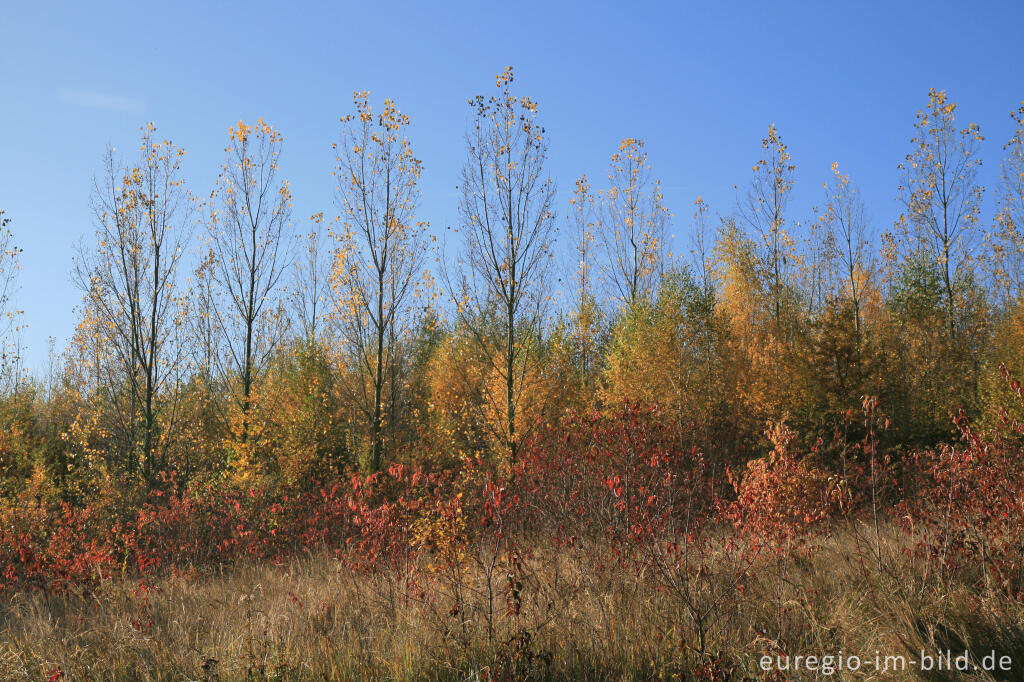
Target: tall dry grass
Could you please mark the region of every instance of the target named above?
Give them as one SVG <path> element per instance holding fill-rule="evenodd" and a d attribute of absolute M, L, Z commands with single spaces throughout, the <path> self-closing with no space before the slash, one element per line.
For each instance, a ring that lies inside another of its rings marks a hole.
<path fill-rule="evenodd" d="M 701 623 L 651 571 L 629 571 L 592 561 L 590 552 L 574 549 L 536 551 L 513 566 L 500 560 L 489 564 L 486 546 L 461 563 L 461 576 L 432 571 L 426 555 L 420 570 L 402 574 L 356 573 L 328 555 L 311 555 L 280 565 L 252 562 L 217 571 L 180 571 L 148 583 L 119 578 L 106 581 L 97 594 L 58 597 L 23 593 L 3 606 L 0 633 L 0 680 L 482 680 L 817 679 L 823 674 L 765 673 L 758 664 L 763 655 L 798 654 L 916 655 L 921 649 L 970 649 L 978 658 L 991 649 L 1012 657 L 1015 669 L 1001 677 L 982 672 L 964 680 L 1024 679 L 1024 610 L 1014 601 L 981 588 L 965 575 L 951 585 L 906 551 L 911 539 L 893 526 L 876 537 L 870 525 L 850 522 L 815 539 L 806 550 L 784 558 L 766 558 L 741 585 L 733 587 L 724 575 L 702 575 L 690 582 L 688 597 L 694 604 L 718 604 Z M 828 679 L 962 679 L 912 670 L 837 672 Z M 703 651 L 695 639 L 698 625 L 705 635 Z M 730 599 L 714 601 L 722 590 L 731 590 Z"/>

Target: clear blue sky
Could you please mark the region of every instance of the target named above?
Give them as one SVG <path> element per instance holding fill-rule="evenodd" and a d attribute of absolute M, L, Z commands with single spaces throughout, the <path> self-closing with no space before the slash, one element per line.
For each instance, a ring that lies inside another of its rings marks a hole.
<path fill-rule="evenodd" d="M 508 2 L 218 2 L 0 2 L 0 201 L 24 250 L 20 303 L 27 312 L 29 367 L 42 369 L 50 335 L 62 346 L 75 327 L 73 309 L 81 298 L 68 279 L 75 241 L 93 233 L 87 195 L 107 144 L 133 150 L 141 124 L 153 119 L 161 133 L 186 149 L 185 171 L 191 190 L 207 196 L 222 160 L 228 126 L 240 119 L 265 118 L 284 134 L 283 174 L 292 181 L 297 219 L 320 210 L 333 214 L 330 144 L 338 138 L 338 117 L 350 111 L 352 91 L 369 88 L 376 98 L 391 97 L 413 118 L 413 147 L 424 163 L 422 216 L 439 231 L 457 220 L 455 187 L 463 158 L 469 96 L 493 90 L 493 74 L 514 64 L 519 91 L 536 99 L 550 139 L 550 171 L 559 186 L 563 214 L 575 176 L 603 177 L 609 156 L 623 136 L 644 137 L 675 219 L 676 251 L 685 249 L 693 200 L 702 194 L 716 214 L 732 210 L 736 184 L 746 184 L 768 123 L 776 123 L 798 166 L 791 219 L 807 219 L 834 160 L 861 185 L 877 227 L 888 228 L 896 214 L 897 163 L 907 151 L 915 112 L 926 103 L 928 87 L 945 88 L 986 136 L 982 181 L 993 188 L 1003 142 L 1012 130 L 1008 113 L 1024 99 L 1021 47 L 1024 3 L 916 2 Z"/>

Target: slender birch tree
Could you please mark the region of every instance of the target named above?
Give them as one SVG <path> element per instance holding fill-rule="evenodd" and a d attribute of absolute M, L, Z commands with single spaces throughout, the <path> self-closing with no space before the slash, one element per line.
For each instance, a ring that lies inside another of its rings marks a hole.
<path fill-rule="evenodd" d="M 240 438 L 243 444 L 249 440 L 254 389 L 261 373 L 283 336 L 285 321 L 282 308 L 282 280 L 291 265 L 292 241 L 288 233 L 292 195 L 287 181 L 278 179 L 282 139 L 280 134 L 260 118 L 254 126 L 240 122 L 229 129 L 229 143 L 225 150 L 226 158 L 212 198 L 215 205 L 209 224 L 210 247 L 213 255 L 213 278 L 217 293 L 214 309 L 216 317 L 214 328 L 219 331 L 223 359 L 218 363 L 222 373 L 232 378 L 234 399 L 241 414 Z"/>
<path fill-rule="evenodd" d="M 956 122 L 957 104 L 949 99 L 945 91 L 930 89 L 928 108 L 918 111 L 911 151 L 898 166 L 902 174 L 899 197 L 904 209 L 897 225 L 913 246 L 927 256 L 938 269 L 941 277 L 950 338 L 957 336 L 958 320 L 957 309 L 962 280 L 970 274 L 971 260 L 979 235 L 978 225 L 984 188 L 977 183 L 977 172 L 981 162 L 979 154 L 983 137 L 977 124 L 971 123 L 961 129 Z"/>
<path fill-rule="evenodd" d="M 576 288 L 574 306 L 572 313 L 572 339 L 576 363 L 585 391 L 589 391 L 596 372 L 598 345 L 598 336 L 601 324 L 601 313 L 597 300 L 594 283 L 595 253 L 595 232 L 597 224 L 597 211 L 595 199 L 587 175 L 576 180 L 573 196 L 570 200 L 572 225 L 575 233 L 576 269 L 574 274 Z"/>
<path fill-rule="evenodd" d="M 339 247 L 332 275 L 332 287 L 335 293 L 335 312 L 346 354 L 355 368 L 350 394 L 367 426 L 371 470 L 380 470 L 387 432 L 396 419 L 403 392 L 402 344 L 416 324 L 410 305 L 425 253 L 424 235 L 425 224 L 414 220 L 420 198 L 419 181 L 423 165 L 415 157 L 406 134 L 411 118 L 398 110 L 394 102 L 386 99 L 381 112 L 373 112 L 368 91 L 354 93 L 355 114 L 343 117 L 344 133 L 337 146 L 337 197 L 343 228 L 338 235 Z"/>
<path fill-rule="evenodd" d="M 148 481 L 165 467 L 174 424 L 176 385 L 181 373 L 181 346 L 178 342 L 178 268 L 191 232 L 192 198 L 185 189 L 179 168 L 184 152 L 169 141 L 158 141 L 152 122 L 143 128 L 138 164 L 124 166 L 111 148 L 106 154 L 103 176 L 94 183 L 92 204 L 96 225 L 96 243 L 94 249 L 80 248 L 72 276 L 86 298 L 86 304 L 107 349 L 101 389 L 112 422 L 111 431 L 129 474 L 141 473 Z"/>
<path fill-rule="evenodd" d="M 990 238 L 992 249 L 990 265 L 998 297 L 1004 305 L 1015 303 L 1024 292 L 1024 101 L 1021 106 L 1011 113 L 1015 126 L 1014 134 L 1004 146 L 1004 156 L 1001 166 L 998 205 L 994 231 Z"/>
<path fill-rule="evenodd" d="M 18 274 L 20 270 L 20 256 L 22 249 L 16 245 L 14 234 L 10 226 L 10 219 L 0 210 L 0 381 L 9 392 L 17 389 L 22 379 L 22 352 L 23 312 L 16 307 L 15 296 L 18 289 Z"/>
<path fill-rule="evenodd" d="M 479 94 L 469 102 L 474 114 L 467 136 L 468 156 L 462 172 L 460 214 L 465 245 L 459 280 L 447 276 L 449 292 L 453 295 L 459 327 L 466 329 L 497 379 L 498 390 L 485 391 L 486 424 L 514 465 L 523 433 L 530 427 L 519 417 L 529 375 L 536 370 L 544 313 L 551 297 L 547 287 L 556 228 L 553 211 L 555 185 L 544 173 L 547 151 L 545 131 L 536 120 L 538 105 L 531 98 L 512 94 L 513 71 L 510 66 L 495 78 L 499 94 L 486 98 Z"/>
<path fill-rule="evenodd" d="M 747 193 L 738 206 L 739 218 L 759 244 L 768 285 L 773 318 L 776 324 L 780 322 L 789 281 L 789 269 L 795 265 L 794 243 L 785 228 L 788 202 L 793 187 L 795 166 L 787 149 L 774 125 L 769 125 L 768 135 L 762 139 L 763 156 L 753 167 L 753 177 Z"/>
<path fill-rule="evenodd" d="M 849 176 L 840 173 L 838 163 L 832 163 L 833 178 L 825 185 L 826 201 L 825 226 L 835 250 L 840 270 L 841 294 L 849 303 L 853 311 L 856 337 L 859 345 L 863 332 L 862 312 L 868 279 L 872 268 L 871 239 L 865 205 L 858 187 L 851 182 Z"/>
<path fill-rule="evenodd" d="M 642 298 L 649 299 L 653 296 L 659 279 L 663 273 L 666 245 L 666 227 L 671 216 L 665 207 L 659 181 L 652 177 L 652 168 L 647 159 L 644 139 L 626 138 L 621 141 L 619 148 L 612 156 L 608 175 L 609 187 L 600 193 L 600 218 L 597 224 L 600 242 L 604 250 L 606 277 L 612 297 L 629 307 Z"/>

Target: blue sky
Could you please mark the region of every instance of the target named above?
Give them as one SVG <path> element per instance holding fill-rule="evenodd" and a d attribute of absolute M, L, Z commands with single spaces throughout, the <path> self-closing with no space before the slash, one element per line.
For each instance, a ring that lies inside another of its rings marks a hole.
<path fill-rule="evenodd" d="M 87 196 L 107 144 L 134 150 L 140 125 L 153 119 L 160 133 L 186 149 L 185 172 L 192 191 L 208 196 L 220 165 L 229 125 L 263 117 L 285 135 L 282 174 L 292 182 L 297 220 L 321 210 L 333 216 L 331 143 L 338 138 L 338 118 L 351 110 L 352 91 L 369 88 L 377 100 L 390 96 L 413 120 L 412 143 L 425 166 L 421 215 L 439 232 L 457 221 L 456 181 L 463 158 L 469 96 L 493 91 L 494 74 L 514 64 L 519 92 L 537 99 L 550 142 L 550 173 L 559 186 L 559 207 L 564 213 L 575 176 L 603 177 L 609 156 L 623 137 L 643 137 L 675 218 L 676 251 L 686 249 L 693 200 L 702 194 L 714 213 L 728 213 L 749 175 L 769 122 L 777 125 L 798 167 L 790 220 L 808 219 L 834 160 L 861 186 L 877 229 L 888 229 L 896 215 L 897 163 L 907 151 L 915 112 L 926 103 L 928 87 L 945 88 L 959 104 L 962 119 L 979 122 L 986 137 L 982 182 L 994 189 L 1002 144 L 1013 130 L 1008 113 L 1024 99 L 1020 44 L 1023 3 L 867 2 L 616 2 L 275 2 L 47 3 L 0 0 L 0 201 L 23 248 L 20 305 L 26 310 L 28 365 L 41 370 L 51 335 L 61 347 L 73 331 L 79 294 L 68 280 L 75 242 L 93 233 Z"/>

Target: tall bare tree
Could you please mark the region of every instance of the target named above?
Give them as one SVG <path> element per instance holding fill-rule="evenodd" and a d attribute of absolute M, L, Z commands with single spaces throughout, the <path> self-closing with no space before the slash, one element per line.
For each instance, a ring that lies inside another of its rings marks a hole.
<path fill-rule="evenodd" d="M 594 286 L 595 250 L 595 232 L 598 217 L 595 198 L 585 174 L 575 181 L 574 193 L 570 201 L 572 209 L 570 214 L 576 242 L 575 299 L 572 314 L 572 338 L 576 362 L 585 389 L 589 388 L 596 370 L 596 361 L 599 329 L 601 324 L 601 317 Z"/>
<path fill-rule="evenodd" d="M 470 332 L 481 353 L 501 381 L 501 397 L 486 391 L 491 415 L 501 415 L 486 422 L 514 464 L 525 425 L 517 425 L 517 416 L 527 375 L 534 369 L 538 358 L 537 345 L 550 292 L 545 288 L 551 264 L 551 249 L 555 235 L 553 205 L 555 190 L 552 181 L 543 174 L 547 153 L 544 129 L 536 122 L 537 104 L 532 99 L 512 94 L 513 70 L 509 67 L 495 78 L 499 94 L 486 99 L 482 94 L 469 101 L 475 114 L 467 134 L 468 156 L 462 172 L 460 211 L 465 247 L 461 276 L 457 285 L 447 276 L 449 292 L 453 295 L 459 323 Z"/>
<path fill-rule="evenodd" d="M 768 278 L 773 314 L 776 324 L 780 321 L 789 278 L 789 270 L 794 264 L 794 243 L 785 228 L 788 202 L 794 182 L 793 176 L 795 168 L 787 148 L 774 125 L 769 125 L 768 135 L 762 139 L 762 148 L 764 155 L 753 167 L 753 177 L 746 195 L 738 206 L 739 217 L 760 244 L 764 266 Z"/>
<path fill-rule="evenodd" d="M 858 343 L 862 335 L 862 311 L 867 281 L 871 268 L 871 238 L 865 206 L 858 187 L 851 182 L 849 176 L 839 173 L 838 163 L 832 165 L 833 177 L 825 186 L 827 203 L 824 217 L 826 229 L 837 255 L 843 292 L 853 311 Z"/>
<path fill-rule="evenodd" d="M 709 205 L 702 197 L 698 196 L 694 203 L 692 238 L 691 259 L 694 272 L 697 277 L 702 290 L 707 293 L 713 292 L 715 283 L 714 278 L 713 235 L 708 224 Z"/>
<path fill-rule="evenodd" d="M 17 390 L 22 378 L 22 346 L 23 316 L 22 311 L 16 308 L 15 297 L 18 287 L 18 273 L 20 269 L 20 254 L 23 250 L 16 245 L 14 234 L 9 225 L 11 220 L 0 209 L 0 381 L 7 390 Z"/>
<path fill-rule="evenodd" d="M 903 175 L 898 195 L 905 209 L 899 220 L 899 227 L 912 243 L 929 256 L 941 274 L 950 336 L 957 334 L 957 301 L 961 278 L 969 274 L 970 260 L 979 235 L 977 228 L 984 188 L 975 182 L 980 163 L 979 150 L 983 137 L 977 124 L 971 123 L 962 128 L 957 128 L 956 115 L 957 104 L 949 100 L 946 92 L 930 89 L 928 108 L 919 111 L 914 126 L 917 134 L 911 139 L 912 150 L 898 166 Z"/>
<path fill-rule="evenodd" d="M 310 230 L 299 238 L 299 253 L 294 266 L 290 292 L 291 306 L 295 312 L 303 340 L 311 346 L 320 344 L 324 330 L 324 322 L 329 313 L 329 303 L 331 296 L 331 269 L 333 264 L 334 250 L 329 244 L 325 230 L 323 212 L 310 216 Z"/>
<path fill-rule="evenodd" d="M 1004 146 L 1005 155 L 1002 162 L 999 190 L 999 204 L 995 229 L 990 238 L 992 248 L 991 265 L 998 295 L 1004 305 L 1015 302 L 1024 292 L 1024 101 L 1021 106 L 1011 113 L 1015 126 L 1014 134 Z"/>
<path fill-rule="evenodd" d="M 152 122 L 143 128 L 139 163 L 125 167 L 111 148 L 106 155 L 103 177 L 94 183 L 92 205 L 96 223 L 96 246 L 89 250 L 83 246 L 74 264 L 74 279 L 86 297 L 86 304 L 107 347 L 106 379 L 101 386 L 113 419 L 113 431 L 129 473 L 142 473 L 148 480 L 164 468 L 175 415 L 173 385 L 179 378 L 180 345 L 176 343 L 178 302 L 178 268 L 190 234 L 193 202 L 180 177 L 180 161 L 185 152 L 168 141 L 158 141 Z"/>
<path fill-rule="evenodd" d="M 343 229 L 337 236 L 340 243 L 332 279 L 337 304 L 335 311 L 346 353 L 355 366 L 355 380 L 351 396 L 367 423 L 372 470 L 380 470 L 386 431 L 394 421 L 403 389 L 401 378 L 401 344 L 415 322 L 409 306 L 425 252 L 423 223 L 417 223 L 414 216 L 420 197 L 421 162 L 415 158 L 405 132 L 411 121 L 391 100 L 385 100 L 382 112 L 373 112 L 368 91 L 354 93 L 355 115 L 344 116 L 344 136 L 337 148 L 337 201 L 342 213 Z"/>
<path fill-rule="evenodd" d="M 222 332 L 217 325 L 216 294 L 214 275 L 216 266 L 213 251 L 208 248 L 202 252 L 190 279 L 186 297 L 188 303 L 185 321 L 189 338 L 189 353 L 191 357 L 192 369 L 208 389 L 212 390 L 218 379 L 218 374 L 220 341 Z"/>
<path fill-rule="evenodd" d="M 666 227 L 671 215 L 664 205 L 659 181 L 652 178 L 652 168 L 647 159 L 644 139 L 625 138 L 612 156 L 608 175 L 609 187 L 600 193 L 600 218 L 597 224 L 600 242 L 604 250 L 607 280 L 613 297 L 631 307 L 638 299 L 652 296 L 663 269 L 666 245 Z"/>
<path fill-rule="evenodd" d="M 230 128 L 226 158 L 214 192 L 216 205 L 209 222 L 209 233 L 218 298 L 215 308 L 225 359 L 220 366 L 224 374 L 233 377 L 237 389 L 235 399 L 242 416 L 240 439 L 248 442 L 254 386 L 262 369 L 282 337 L 284 321 L 282 310 L 280 284 L 290 265 L 292 243 L 287 232 L 291 210 L 291 194 L 288 182 L 277 179 L 282 142 L 281 135 L 260 118 L 254 126 L 240 122 Z"/>

